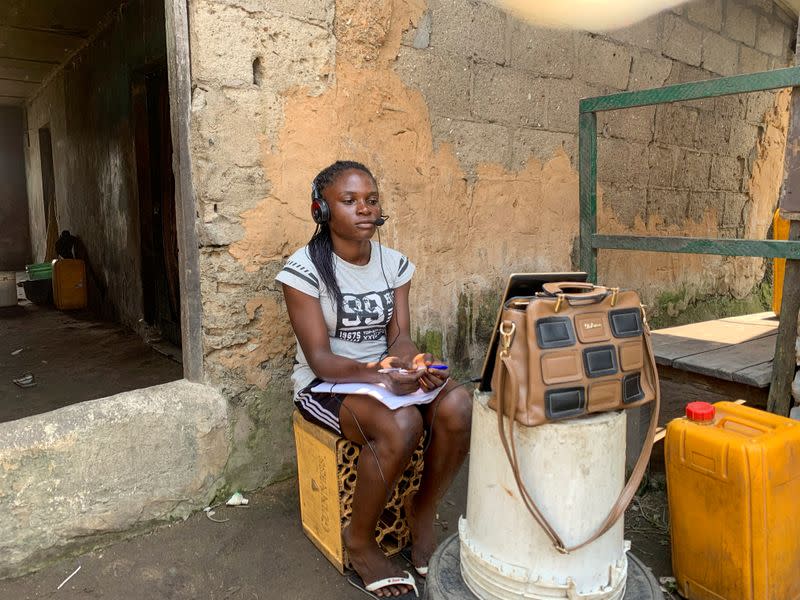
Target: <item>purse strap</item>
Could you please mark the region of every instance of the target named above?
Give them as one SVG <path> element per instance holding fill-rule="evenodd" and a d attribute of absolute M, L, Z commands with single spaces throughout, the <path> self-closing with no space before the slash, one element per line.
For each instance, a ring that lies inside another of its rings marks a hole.
<path fill-rule="evenodd" d="M 514 415 L 513 398 L 504 405 L 506 379 L 511 379 L 512 389 L 516 389 L 514 372 L 506 350 L 500 353 L 500 375 L 496 392 L 498 397 L 497 410 L 498 428 L 501 440 L 524 505 L 551 540 L 556 550 L 563 554 L 568 554 L 593 542 L 609 530 L 624 513 L 643 478 L 651 454 L 660 408 L 660 390 L 657 370 L 650 335 L 650 329 L 643 315 L 643 336 L 649 360 L 646 365 L 655 389 L 655 398 L 651 407 L 651 417 L 644 444 L 630 477 L 603 522 L 589 538 L 578 544 L 567 547 L 561 538 L 542 513 L 529 493 L 521 477 L 514 436 Z M 505 430 L 504 417 L 508 417 L 508 434 Z"/>
<path fill-rule="evenodd" d="M 612 307 L 616 302 L 616 297 L 619 292 L 619 288 L 609 288 L 585 282 L 549 282 L 542 285 L 543 295 L 551 297 L 556 299 L 555 312 L 559 311 L 565 300 L 571 305 L 577 306 L 596 303 L 603 301 L 608 295 L 612 295 Z"/>

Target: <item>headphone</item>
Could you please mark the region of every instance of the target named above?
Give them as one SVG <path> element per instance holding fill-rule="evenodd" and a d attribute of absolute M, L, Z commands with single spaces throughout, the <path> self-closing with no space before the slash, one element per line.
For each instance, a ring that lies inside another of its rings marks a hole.
<path fill-rule="evenodd" d="M 330 208 L 327 202 L 320 193 L 316 181 L 312 182 L 311 203 L 311 212 L 313 221 L 319 225 L 326 223 L 330 220 Z M 388 215 L 382 215 L 375 221 L 375 225 L 379 227 L 383 225 L 389 217 Z"/>
<path fill-rule="evenodd" d="M 311 212 L 313 220 L 316 224 L 320 225 L 329 221 L 330 219 L 330 208 L 326 200 L 322 196 L 319 191 L 316 181 L 312 181 L 311 206 Z"/>

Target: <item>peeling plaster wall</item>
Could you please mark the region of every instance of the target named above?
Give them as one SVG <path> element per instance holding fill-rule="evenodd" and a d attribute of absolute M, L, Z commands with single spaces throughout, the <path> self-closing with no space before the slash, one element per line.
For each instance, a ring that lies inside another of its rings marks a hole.
<path fill-rule="evenodd" d="M 20 270 L 30 261 L 30 242 L 28 228 L 28 213 L 25 183 L 25 168 L 23 151 L 24 129 L 22 111 L 16 107 L 0 107 L 0 270 Z"/>
<path fill-rule="evenodd" d="M 51 130 L 56 188 L 56 213 L 59 230 L 68 229 L 83 240 L 102 289 L 95 308 L 131 327 L 137 327 L 142 314 L 141 261 L 137 187 L 131 103 L 131 82 L 139 69 L 165 62 L 164 5 L 156 0 L 135 0 L 123 5 L 110 25 L 51 80 L 27 106 L 28 145 L 26 159 L 32 246 L 35 261 L 43 260 L 47 251 L 38 129 L 47 125 Z"/>
<path fill-rule="evenodd" d="M 579 97 L 786 65 L 793 21 L 768 1 L 749 8 L 733 2 L 696 2 L 611 35 L 534 30 L 484 2 L 468 0 L 311 0 L 265 4 L 251 0 L 199 0 L 190 4 L 193 90 L 191 121 L 193 180 L 198 207 L 207 377 L 230 398 L 235 437 L 228 475 L 233 485 L 254 486 L 292 469 L 289 380 L 294 342 L 275 275 L 290 252 L 307 242 L 313 230 L 309 212 L 309 182 L 319 169 L 337 158 L 352 158 L 371 166 L 379 182 L 384 210 L 393 217 L 382 230 L 384 244 L 403 249 L 419 267 L 412 289 L 412 326 L 420 344 L 438 349 L 463 372 L 479 368 L 503 281 L 508 272 L 571 269 L 578 230 L 577 111 Z M 665 230 L 761 236 L 776 199 L 773 179 L 785 132 L 785 108 L 768 93 L 754 100 L 736 98 L 719 101 L 731 114 L 700 103 L 681 109 L 695 116 L 678 134 L 668 125 L 676 116 L 668 108 L 603 116 L 600 129 L 601 231 Z M 641 289 L 650 297 L 678 285 L 712 293 L 747 293 L 763 277 L 763 265 L 727 261 L 725 275 L 707 282 L 707 260 L 661 258 L 651 271 L 630 268 L 642 257 L 630 254 L 616 258 L 601 255 L 602 279 Z M 719 120 L 724 120 L 724 151 L 697 145 Z M 724 179 L 723 194 L 690 214 L 687 201 L 715 191 Z M 650 181 L 665 169 L 670 176 Z"/>

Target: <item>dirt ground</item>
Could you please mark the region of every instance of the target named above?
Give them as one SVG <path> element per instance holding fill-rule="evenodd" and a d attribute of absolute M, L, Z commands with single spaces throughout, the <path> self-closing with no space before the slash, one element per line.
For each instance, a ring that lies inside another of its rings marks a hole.
<path fill-rule="evenodd" d="M 46 412 L 82 401 L 104 397 L 126 391 L 181 379 L 184 373 L 180 364 L 144 343 L 138 335 L 118 325 L 98 321 L 85 311 L 64 312 L 26 302 L 14 307 L 0 308 L 0 423 Z M 36 387 L 19 388 L 12 380 L 30 372 L 35 377 Z"/>
<path fill-rule="evenodd" d="M 162 527 L 152 532 L 71 558 L 63 559 L 36 573 L 13 580 L 0 581 L 0 599 L 27 600 L 50 598 L 65 600 L 102 599 L 160 600 L 165 599 L 251 600 L 324 598 L 338 600 L 367 598 L 362 593 L 349 585 L 301 532 L 297 483 L 292 479 L 246 495 L 250 500 L 249 508 L 221 508 L 214 518 L 228 518 L 226 523 L 214 523 L 200 511 L 185 521 Z M 626 539 L 632 540 L 632 552 L 653 570 L 656 577 L 671 576 L 669 536 L 664 475 L 656 467 L 648 474 L 648 480 L 626 514 Z M 442 540 L 457 531 L 457 518 L 466 511 L 467 469 L 465 464 L 442 504 L 436 529 Z M 695 399 L 718 401 L 723 397 L 687 384 L 663 380 L 662 386 L 666 413 L 675 413 L 680 405 Z M 79 566 L 80 570 L 59 591 L 58 586 Z M 397 558 L 397 564 L 405 567 L 403 559 Z M 654 452 L 664 452 L 659 445 Z"/>

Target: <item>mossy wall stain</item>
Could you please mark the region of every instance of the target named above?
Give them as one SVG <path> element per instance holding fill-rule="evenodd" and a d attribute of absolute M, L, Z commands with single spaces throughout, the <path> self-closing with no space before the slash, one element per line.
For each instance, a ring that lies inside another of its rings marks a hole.
<path fill-rule="evenodd" d="M 772 289 L 768 283 L 760 283 L 753 288 L 751 293 L 740 299 L 718 295 L 697 296 L 690 290 L 686 288 L 665 292 L 659 295 L 655 300 L 648 313 L 648 318 L 650 325 L 654 329 L 681 325 L 722 318 L 762 312 L 770 310 L 772 295 Z"/>

